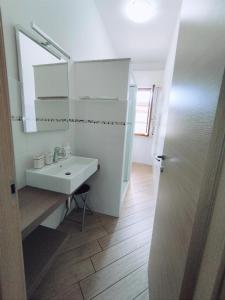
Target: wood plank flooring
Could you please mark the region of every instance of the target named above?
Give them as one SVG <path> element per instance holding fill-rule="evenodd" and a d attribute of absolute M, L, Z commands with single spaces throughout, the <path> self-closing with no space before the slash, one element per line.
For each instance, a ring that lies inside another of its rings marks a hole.
<path fill-rule="evenodd" d="M 153 188 L 153 180 L 151 167 L 145 165 L 133 164 L 132 173 L 130 184 L 121 212 L 120 219 L 98 214 L 87 216 L 85 231 L 81 232 L 78 224 L 70 220 L 79 218 L 76 212 L 72 212 L 70 216 L 59 226 L 58 230 L 69 233 L 70 237 L 63 247 L 54 264 L 33 296 L 31 300 L 76 300 L 85 299 L 105 300 L 109 299 L 126 300 L 145 300 L 149 299 L 148 286 L 148 276 L 147 269 L 154 215 L 155 203 Z"/>
<path fill-rule="evenodd" d="M 146 264 L 135 271 L 134 271 L 115 284 L 111 287 L 107 289 L 103 292 L 94 298 L 96 300 L 107 300 L 112 299 L 123 300 L 134 299 L 135 296 L 138 295 L 142 294 L 148 287 L 148 268 L 147 264 Z"/>

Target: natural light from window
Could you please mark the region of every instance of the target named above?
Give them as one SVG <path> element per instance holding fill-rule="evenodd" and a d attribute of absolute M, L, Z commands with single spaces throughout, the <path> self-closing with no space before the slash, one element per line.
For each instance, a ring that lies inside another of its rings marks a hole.
<path fill-rule="evenodd" d="M 135 130 L 135 134 L 139 135 L 148 136 L 149 136 L 151 118 L 151 114 L 152 94 L 152 89 L 150 88 L 139 88 L 137 92 L 136 109 L 136 113 Z"/>

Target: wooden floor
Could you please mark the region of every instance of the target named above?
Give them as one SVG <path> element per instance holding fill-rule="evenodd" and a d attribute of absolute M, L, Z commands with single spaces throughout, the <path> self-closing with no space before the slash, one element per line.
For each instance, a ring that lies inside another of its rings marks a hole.
<path fill-rule="evenodd" d="M 132 175 L 130 184 L 119 219 L 103 215 L 96 214 L 87 217 L 87 221 L 85 231 L 81 233 L 77 224 L 67 219 L 60 225 L 59 230 L 69 233 L 70 237 L 61 251 L 54 264 L 32 298 L 32 300 L 54 300 L 99 299 L 127 300 L 132 299 L 145 300 L 149 299 L 148 292 L 148 280 L 147 269 L 155 205 L 153 190 L 153 184 L 152 171 L 149 166 L 133 164 Z M 77 218 L 77 213 L 73 212 L 70 216 L 72 218 Z"/>

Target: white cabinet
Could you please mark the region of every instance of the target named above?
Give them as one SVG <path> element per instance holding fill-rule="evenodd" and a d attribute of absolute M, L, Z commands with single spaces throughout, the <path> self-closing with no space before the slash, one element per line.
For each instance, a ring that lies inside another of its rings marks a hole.
<path fill-rule="evenodd" d="M 59 64 L 55 64 L 37 65 L 33 66 L 34 71 L 35 89 L 35 93 L 36 99 L 43 98 L 60 98 L 58 97 L 64 98 L 69 97 L 69 92 L 68 69 L 68 63 L 57 63 Z"/>

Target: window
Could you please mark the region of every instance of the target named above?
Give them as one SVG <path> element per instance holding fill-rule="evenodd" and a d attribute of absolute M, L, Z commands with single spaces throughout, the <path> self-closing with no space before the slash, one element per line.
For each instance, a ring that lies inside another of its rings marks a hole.
<path fill-rule="evenodd" d="M 137 92 L 136 107 L 136 113 L 135 130 L 134 132 L 136 135 L 149 136 L 150 129 L 151 115 L 152 96 L 153 90 L 152 88 L 139 88 Z"/>

